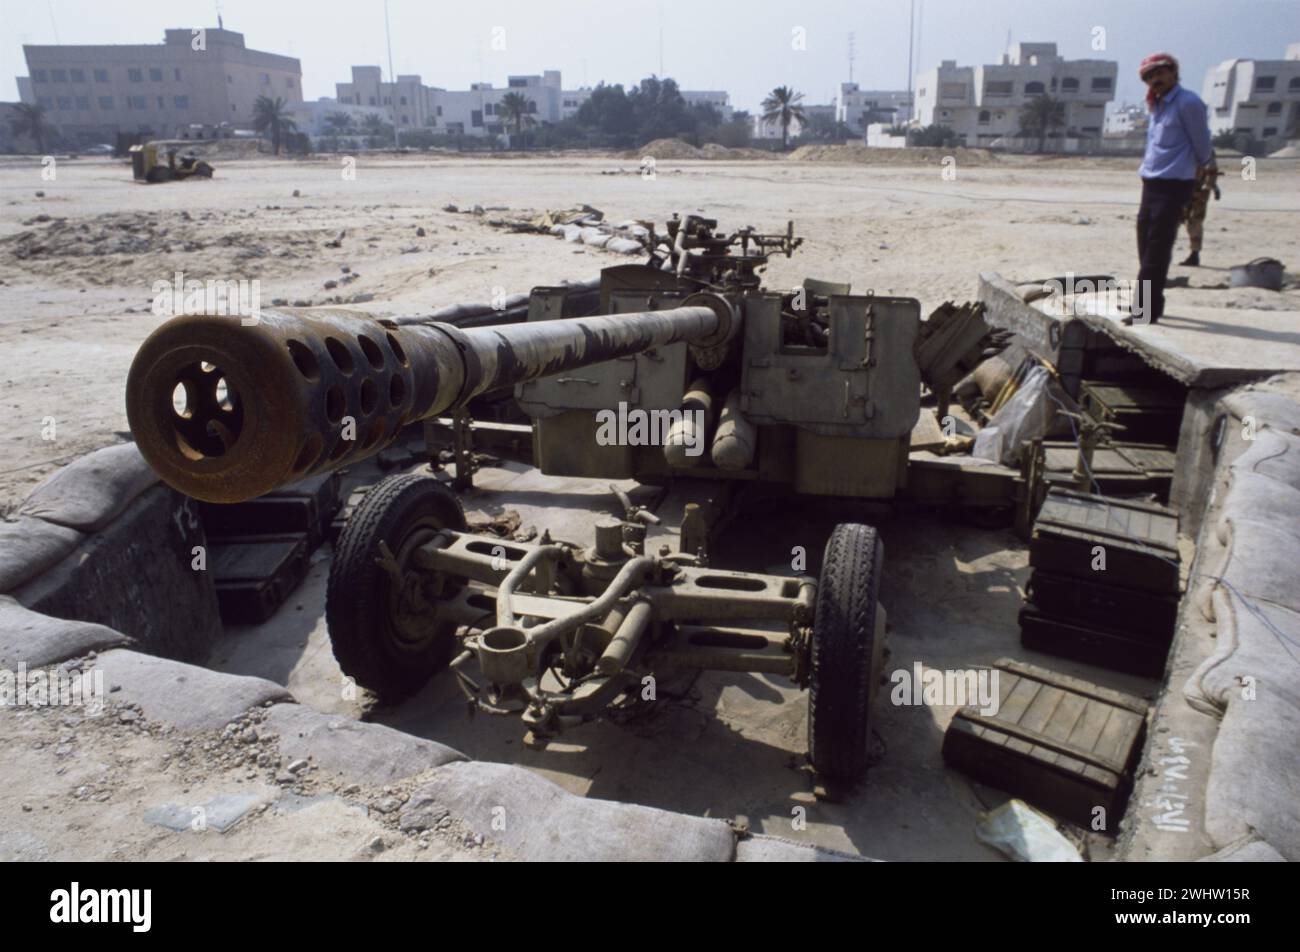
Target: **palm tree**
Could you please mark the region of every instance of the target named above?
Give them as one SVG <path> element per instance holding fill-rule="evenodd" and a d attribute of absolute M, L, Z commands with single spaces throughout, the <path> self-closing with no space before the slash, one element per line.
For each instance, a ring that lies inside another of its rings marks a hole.
<path fill-rule="evenodd" d="M 274 154 L 278 155 L 283 136 L 297 130 L 295 121 L 289 116 L 287 102 L 281 97 L 272 98 L 262 95 L 255 100 L 253 114 L 253 128 L 260 133 L 270 131 Z"/>
<path fill-rule="evenodd" d="M 1059 127 L 1065 122 L 1065 105 L 1063 101 L 1042 94 L 1029 101 L 1022 109 L 1020 120 L 1022 130 L 1036 136 L 1038 140 L 1037 152 L 1042 152 L 1048 135 L 1052 129 Z"/>
<path fill-rule="evenodd" d="M 43 154 L 45 150 L 45 136 L 50 131 L 50 127 L 46 121 L 44 107 L 35 104 L 17 103 L 12 106 L 12 115 L 9 119 L 14 136 L 30 135 L 35 140 L 38 152 Z"/>
<path fill-rule="evenodd" d="M 497 105 L 498 113 L 505 117 L 506 121 L 514 123 L 516 136 L 520 136 L 521 147 L 523 147 L 522 130 L 525 122 L 529 121 L 529 103 L 523 94 L 515 92 L 505 93 Z"/>
<path fill-rule="evenodd" d="M 329 134 L 336 136 L 344 135 L 353 129 L 353 118 L 351 114 L 340 110 L 327 114 L 324 119 Z"/>
<path fill-rule="evenodd" d="M 782 129 L 782 149 L 788 148 L 788 129 L 792 121 L 798 121 L 801 125 L 806 121 L 801 104 L 803 93 L 797 93 L 787 86 L 781 86 L 774 89 L 765 99 L 762 104 L 764 121 L 779 121 Z"/>

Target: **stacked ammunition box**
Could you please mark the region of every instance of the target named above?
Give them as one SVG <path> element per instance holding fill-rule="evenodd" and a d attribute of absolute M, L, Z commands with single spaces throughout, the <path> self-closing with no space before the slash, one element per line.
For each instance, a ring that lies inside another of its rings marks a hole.
<path fill-rule="evenodd" d="M 1020 612 L 1021 639 L 1024 647 L 1154 679 L 1162 676 L 1175 628 L 1180 582 L 1176 513 L 1161 506 L 1053 488 L 1035 521 L 1030 544 L 1030 561 L 1033 571 L 1028 588 L 1029 600 Z"/>

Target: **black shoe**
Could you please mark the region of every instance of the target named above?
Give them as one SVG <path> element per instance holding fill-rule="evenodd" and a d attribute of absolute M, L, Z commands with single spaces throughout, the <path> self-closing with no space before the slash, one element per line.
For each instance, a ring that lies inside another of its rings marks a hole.
<path fill-rule="evenodd" d="M 1199 251 L 1192 251 L 1187 258 L 1180 263 L 1181 266 L 1197 267 L 1200 263 L 1199 258 Z"/>
<path fill-rule="evenodd" d="M 1133 315 L 1129 315 L 1121 319 L 1121 323 L 1125 326 L 1132 326 L 1136 325 L 1140 326 L 1148 324 L 1154 325 L 1159 322 L 1159 317 L 1153 317 L 1148 320 L 1144 320 Z"/>

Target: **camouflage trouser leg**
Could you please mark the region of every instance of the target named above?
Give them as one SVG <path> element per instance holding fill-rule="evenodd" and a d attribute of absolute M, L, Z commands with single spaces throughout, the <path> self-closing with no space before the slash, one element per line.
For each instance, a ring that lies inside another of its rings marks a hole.
<path fill-rule="evenodd" d="M 1183 215 L 1183 220 L 1186 226 L 1191 251 L 1195 253 L 1201 251 L 1204 232 L 1204 222 L 1208 206 L 1209 192 L 1198 189 L 1186 206 Z"/>

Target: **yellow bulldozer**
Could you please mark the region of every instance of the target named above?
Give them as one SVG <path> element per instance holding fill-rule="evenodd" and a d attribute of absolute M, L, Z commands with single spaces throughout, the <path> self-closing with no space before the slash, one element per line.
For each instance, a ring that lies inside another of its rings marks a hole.
<path fill-rule="evenodd" d="M 214 172 L 213 165 L 192 154 L 178 155 L 180 144 L 154 141 L 131 146 L 129 150 L 134 179 L 139 182 L 151 183 L 164 182 L 194 177 L 211 178 Z"/>

